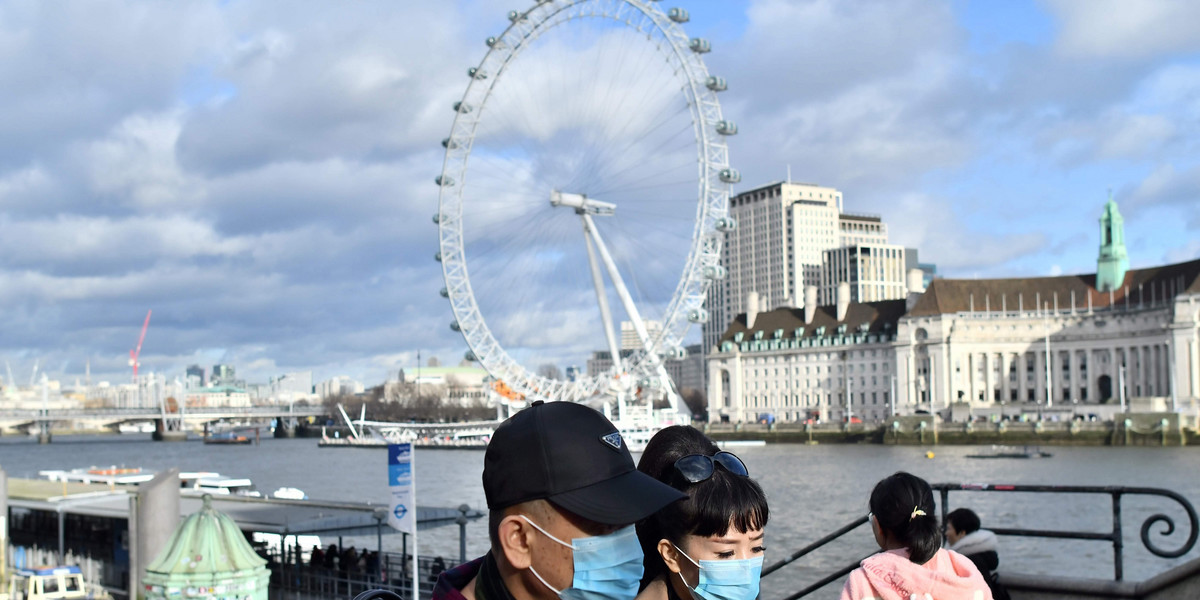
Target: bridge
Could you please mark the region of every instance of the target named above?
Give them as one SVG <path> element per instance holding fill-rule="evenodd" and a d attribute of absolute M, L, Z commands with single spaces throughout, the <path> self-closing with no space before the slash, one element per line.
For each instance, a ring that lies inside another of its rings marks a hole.
<path fill-rule="evenodd" d="M 44 442 L 48 442 L 50 427 L 55 423 L 90 424 L 92 429 L 114 428 L 123 423 L 156 422 L 158 431 L 185 431 L 188 423 L 194 425 L 229 419 L 250 420 L 280 419 L 294 426 L 300 419 L 325 416 L 325 409 L 320 406 L 294 406 L 198 407 L 177 412 L 165 412 L 159 407 L 58 409 L 49 410 L 35 409 L 10 409 L 0 410 L 0 430 L 13 431 L 31 431 L 36 429 Z"/>

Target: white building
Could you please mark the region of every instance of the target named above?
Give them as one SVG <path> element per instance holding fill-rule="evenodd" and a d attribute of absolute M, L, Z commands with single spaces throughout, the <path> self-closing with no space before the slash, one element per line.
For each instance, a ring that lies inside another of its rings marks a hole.
<path fill-rule="evenodd" d="M 620 350 L 638 350 L 643 347 L 632 321 L 622 321 L 620 324 Z M 651 320 L 646 320 L 642 322 L 651 341 L 661 335 L 663 326 L 661 321 Z"/>
<path fill-rule="evenodd" d="M 270 378 L 269 389 L 268 393 L 270 397 L 280 401 L 293 401 L 315 397 L 312 371 L 303 371 L 301 372 L 293 372 Z"/>
<path fill-rule="evenodd" d="M 344 375 L 339 375 L 316 385 L 315 390 L 317 396 L 322 399 L 342 395 L 352 395 L 362 393 L 365 389 L 362 383 Z"/>
<path fill-rule="evenodd" d="M 818 297 L 819 304 L 830 305 L 836 303 L 836 291 L 839 285 L 844 282 L 850 285 L 851 302 L 870 302 L 905 298 L 908 291 L 906 283 L 907 259 L 905 248 L 896 244 L 855 242 L 854 244 L 824 251 L 824 258 Z"/>
<path fill-rule="evenodd" d="M 889 415 L 962 408 L 961 414 L 981 416 L 1048 413 L 1113 415 L 1124 401 L 1195 413 L 1200 399 L 1200 260 L 1128 271 L 1119 212 L 1110 199 L 1101 221 L 1101 244 L 1097 274 L 1005 279 L 935 279 L 923 293 L 910 295 L 909 301 L 849 302 L 849 285 L 840 285 L 839 302 L 810 311 L 790 308 L 739 315 L 722 334 L 717 350 L 708 356 L 710 420 L 750 421 L 766 411 L 781 420 L 814 418 L 841 419 L 849 414 L 879 420 Z"/>
<path fill-rule="evenodd" d="M 727 326 L 735 316 L 747 310 L 746 299 L 750 292 L 757 292 L 762 307 L 798 306 L 804 285 L 819 285 L 823 251 L 840 245 L 839 215 L 842 209 L 842 193 L 833 188 L 803 183 L 777 182 L 738 194 L 731 199 L 729 213 L 737 222 L 736 228 L 725 233 L 720 260 L 727 273 L 724 279 L 713 281 L 705 303 L 711 319 L 703 326 L 703 344 L 706 349 L 714 347 Z"/>

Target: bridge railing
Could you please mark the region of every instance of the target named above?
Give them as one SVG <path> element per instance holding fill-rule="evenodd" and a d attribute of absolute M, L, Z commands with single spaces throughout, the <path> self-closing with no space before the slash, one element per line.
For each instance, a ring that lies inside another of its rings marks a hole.
<path fill-rule="evenodd" d="M 1155 556 L 1169 559 L 1184 556 L 1195 547 L 1200 530 L 1200 518 L 1192 504 L 1183 496 L 1173 491 L 1159 488 L 1106 486 L 1001 485 L 985 484 L 960 484 L 940 483 L 931 485 L 939 493 L 942 523 L 949 513 L 949 492 L 1041 493 L 1105 495 L 1111 497 L 1112 529 L 1106 532 L 1009 528 L 989 528 L 997 535 L 1021 537 L 1095 541 L 1111 543 L 1113 553 L 1114 581 L 1122 581 L 1124 577 L 1124 545 L 1122 519 L 1122 500 L 1129 496 L 1153 496 L 1169 498 L 1181 506 L 1187 517 L 1186 537 L 1180 546 L 1172 549 L 1159 546 L 1152 538 L 1154 525 L 1164 526 L 1157 534 L 1165 538 L 1175 535 L 1178 528 L 1174 519 L 1164 513 L 1155 513 L 1146 518 L 1140 526 L 1140 538 L 1144 547 Z M 855 519 L 820 539 L 763 569 L 763 578 L 857 529 L 868 522 L 868 517 L 864 516 Z M 841 578 L 859 566 L 861 558 L 838 569 L 805 588 L 787 596 L 782 600 L 797 600 Z"/>

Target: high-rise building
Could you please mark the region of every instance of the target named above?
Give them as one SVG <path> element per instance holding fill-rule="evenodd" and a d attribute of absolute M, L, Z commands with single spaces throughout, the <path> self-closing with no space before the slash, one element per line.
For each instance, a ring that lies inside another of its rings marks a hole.
<path fill-rule="evenodd" d="M 637 350 L 642 348 L 642 345 L 632 321 L 622 321 L 620 325 L 620 350 Z M 646 320 L 642 322 L 651 341 L 662 334 L 663 325 L 661 321 L 650 320 Z"/>
<path fill-rule="evenodd" d="M 703 326 L 703 342 L 706 352 L 713 347 L 734 317 L 746 311 L 749 292 L 757 293 L 761 308 L 767 310 L 781 306 L 799 306 L 803 301 L 803 287 L 820 285 L 823 251 L 840 246 L 843 233 L 839 218 L 842 213 L 843 197 L 838 189 L 806 183 L 776 182 L 738 194 L 730 200 L 730 214 L 737 222 L 736 228 L 725 233 L 720 262 L 726 269 L 726 278 L 713 282 L 705 302 L 711 319 Z"/>
<path fill-rule="evenodd" d="M 232 386 L 236 380 L 235 370 L 232 365 L 222 364 L 213 365 L 212 374 L 209 382 L 211 387 L 226 386 Z"/>
<path fill-rule="evenodd" d="M 824 261 L 817 301 L 821 305 L 833 305 L 836 301 L 836 292 L 839 284 L 845 282 L 850 284 L 850 301 L 855 302 L 872 302 L 905 298 L 907 293 L 906 276 L 906 249 L 902 246 L 883 243 L 860 243 L 827 250 L 823 253 Z"/>
<path fill-rule="evenodd" d="M 188 383 L 189 387 L 204 387 L 206 384 L 206 373 L 204 368 L 199 365 L 194 364 L 187 367 L 185 372 L 185 376 Z"/>

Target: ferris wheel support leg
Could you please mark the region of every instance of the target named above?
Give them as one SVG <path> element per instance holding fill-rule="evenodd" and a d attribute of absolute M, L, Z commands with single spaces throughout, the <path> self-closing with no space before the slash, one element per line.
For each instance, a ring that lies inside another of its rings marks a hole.
<path fill-rule="evenodd" d="M 584 219 L 585 240 L 592 278 L 600 310 L 604 332 L 614 365 L 619 364 L 620 356 L 615 334 L 614 326 L 606 294 L 602 275 L 589 229 L 590 223 L 587 219 Z"/>
<path fill-rule="evenodd" d="M 657 354 L 651 347 L 649 336 L 639 312 L 603 240 L 596 229 L 590 214 L 584 212 L 580 215 L 584 222 L 585 231 L 595 246 L 626 312 L 632 322 L 639 339 L 648 359 L 653 361 L 661 376 L 665 377 L 666 373 Z M 624 405 L 624 397 L 619 400 L 619 406 L 623 411 Z M 669 394 L 673 405 L 675 404 L 673 395 Z M 670 378 L 665 378 L 668 383 Z M 610 345 L 614 344 L 610 339 Z M 615 353 L 614 357 L 620 357 Z"/>
<path fill-rule="evenodd" d="M 607 342 L 614 367 L 619 366 L 621 358 L 616 340 L 614 325 L 608 303 L 599 263 L 596 258 L 596 250 L 594 246 L 593 236 L 599 237 L 594 230 L 594 224 L 587 214 L 581 214 L 585 236 L 585 241 L 594 285 L 601 313 L 602 323 Z M 618 421 L 624 422 L 626 416 L 625 411 L 625 393 L 618 392 L 616 400 Z"/>

